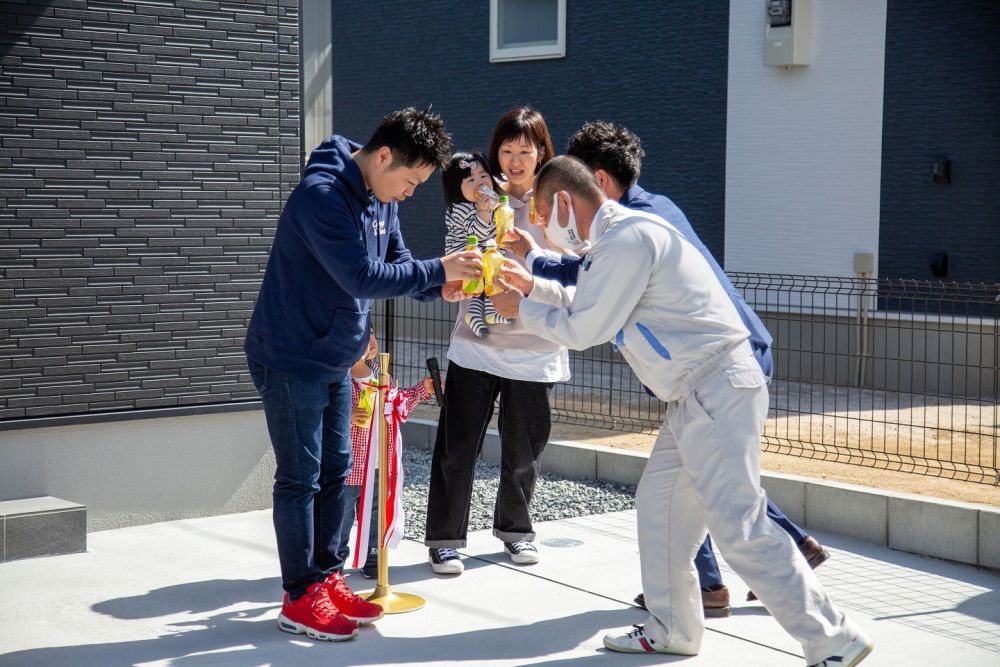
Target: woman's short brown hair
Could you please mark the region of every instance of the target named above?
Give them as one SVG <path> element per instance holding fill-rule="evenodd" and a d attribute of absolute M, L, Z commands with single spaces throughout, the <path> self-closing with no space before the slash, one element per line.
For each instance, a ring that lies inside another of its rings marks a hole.
<path fill-rule="evenodd" d="M 519 107 L 508 112 L 499 120 L 493 132 L 489 150 L 488 160 L 493 170 L 492 176 L 496 177 L 500 176 L 501 172 L 499 164 L 499 150 L 502 143 L 524 137 L 533 143 L 541 154 L 541 159 L 536 166 L 535 172 L 555 155 L 550 134 L 542 114 L 531 107 Z"/>

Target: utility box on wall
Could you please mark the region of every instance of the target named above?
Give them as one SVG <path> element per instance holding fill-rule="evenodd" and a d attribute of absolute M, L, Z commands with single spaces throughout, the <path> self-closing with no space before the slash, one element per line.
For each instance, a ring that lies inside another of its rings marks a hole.
<path fill-rule="evenodd" d="M 811 28 L 812 0 L 766 0 L 766 9 L 764 50 L 764 65 L 769 66 L 779 66 L 788 67 L 809 65 L 811 61 Z"/>

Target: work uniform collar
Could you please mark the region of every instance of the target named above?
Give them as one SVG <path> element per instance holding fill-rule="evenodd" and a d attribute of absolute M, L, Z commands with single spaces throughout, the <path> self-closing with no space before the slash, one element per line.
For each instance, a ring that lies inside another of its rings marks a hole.
<path fill-rule="evenodd" d="M 589 238 L 591 248 L 609 227 L 619 212 L 622 208 L 618 203 L 608 198 L 598 209 L 591 223 Z"/>

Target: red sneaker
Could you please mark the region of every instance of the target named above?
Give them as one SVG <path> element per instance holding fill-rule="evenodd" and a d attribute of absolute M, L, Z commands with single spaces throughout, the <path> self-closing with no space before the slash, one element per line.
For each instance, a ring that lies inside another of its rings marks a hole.
<path fill-rule="evenodd" d="M 284 598 L 283 606 L 278 618 L 279 630 L 296 634 L 305 634 L 313 639 L 327 641 L 342 641 L 351 639 L 359 633 L 357 624 L 340 613 L 331 601 L 323 584 L 315 583 L 310 586 L 305 594 L 294 601 L 290 601 L 287 592 Z"/>
<path fill-rule="evenodd" d="M 323 584 L 333 604 L 341 614 L 351 620 L 361 624 L 371 623 L 382 618 L 384 613 L 380 605 L 368 602 L 351 591 L 347 585 L 341 573 L 337 572 L 328 576 Z"/>

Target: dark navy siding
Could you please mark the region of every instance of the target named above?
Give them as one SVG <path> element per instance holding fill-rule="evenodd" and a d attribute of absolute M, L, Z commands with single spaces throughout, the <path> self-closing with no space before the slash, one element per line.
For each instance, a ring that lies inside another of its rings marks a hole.
<path fill-rule="evenodd" d="M 647 152 L 641 183 L 650 190 L 669 195 L 686 213 L 697 231 L 716 256 L 722 259 L 724 232 L 726 106 L 729 15 L 728 2 L 696 3 L 674 2 L 620 3 L 574 1 L 568 4 L 566 58 L 498 64 L 489 63 L 489 3 L 407 3 L 370 1 L 336 3 L 333 18 L 333 129 L 363 143 L 383 113 L 408 105 L 431 106 L 443 116 L 458 148 L 487 148 L 492 129 L 502 113 L 519 104 L 532 104 L 545 115 L 558 152 L 564 152 L 568 136 L 587 120 L 601 119 L 624 124 L 641 136 Z M 432 256 L 443 252 L 444 208 L 438 173 L 401 209 L 405 240 L 418 256 Z"/>
<path fill-rule="evenodd" d="M 1000 4 L 993 0 L 967 0 L 947 4 L 930 0 L 889 0 L 888 7 L 885 65 L 884 116 L 879 274 L 884 277 L 930 278 L 929 259 L 934 252 L 949 254 L 948 280 L 1000 282 L 1000 43 Z M 936 184 L 932 177 L 932 162 L 940 156 L 952 159 L 952 183 Z"/>

